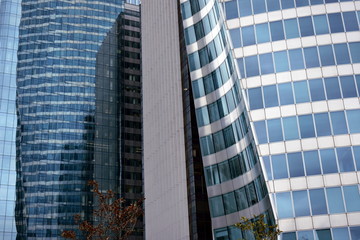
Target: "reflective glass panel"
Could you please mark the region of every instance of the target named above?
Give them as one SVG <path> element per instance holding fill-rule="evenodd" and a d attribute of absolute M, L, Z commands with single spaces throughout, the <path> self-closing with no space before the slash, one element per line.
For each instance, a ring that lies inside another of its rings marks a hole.
<path fill-rule="evenodd" d="M 327 207 L 325 198 L 324 189 L 310 189 L 309 192 L 311 205 L 312 215 L 327 214 Z"/>

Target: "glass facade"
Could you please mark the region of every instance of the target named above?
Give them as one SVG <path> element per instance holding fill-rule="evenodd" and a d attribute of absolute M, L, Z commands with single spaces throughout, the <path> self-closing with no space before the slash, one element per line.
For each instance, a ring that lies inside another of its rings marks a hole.
<path fill-rule="evenodd" d="M 266 175 L 267 184 L 272 197 L 272 201 L 283 239 L 358 239 L 359 225 L 360 210 L 355 202 L 359 202 L 359 137 L 360 107 L 358 103 L 360 82 L 359 70 L 360 66 L 359 10 L 358 1 L 344 0 L 232 0 L 221 3 L 226 16 L 226 25 L 232 40 L 233 53 L 239 67 L 241 78 L 241 86 L 245 90 L 251 123 L 254 127 L 258 148 Z"/>
<path fill-rule="evenodd" d="M 76 229 L 73 220 L 74 214 L 80 213 L 84 218 L 92 221 L 93 197 L 87 184 L 88 180 L 94 179 L 99 183 L 101 191 L 111 189 L 120 194 L 122 190 L 120 183 L 119 123 L 120 109 L 118 105 L 119 95 L 119 79 L 118 32 L 116 21 L 123 7 L 123 0 L 75 2 L 51 1 L 26 1 L 22 2 L 22 13 L 20 27 L 20 38 L 18 55 L 17 80 L 18 133 L 17 138 L 17 183 L 16 222 L 19 239 L 43 239 L 58 238 L 62 230 Z M 135 148 L 128 147 L 126 151 L 133 152 Z M 134 64 L 128 67 L 137 67 Z"/>
<path fill-rule="evenodd" d="M 0 0 L 0 239 L 11 240 L 16 238 L 16 233 L 14 212 L 15 206 L 15 188 L 16 178 L 15 159 L 16 155 L 15 146 L 16 124 L 16 71 L 17 57 L 16 53 L 18 46 L 18 30 L 20 19 L 20 1 L 12 0 Z"/>
<path fill-rule="evenodd" d="M 188 56 L 190 73 L 199 135 L 209 202 L 210 211 L 212 219 L 213 235 L 215 239 L 235 239 L 242 236 L 242 232 L 227 227 L 240 221 L 240 216 L 251 218 L 255 215 L 265 213 L 268 221 L 272 222 L 272 214 L 267 190 L 260 166 L 250 127 L 250 123 L 246 109 L 231 47 L 231 43 L 223 19 L 223 13 L 220 3 L 216 0 L 189 0 L 181 3 L 181 11 Z"/>

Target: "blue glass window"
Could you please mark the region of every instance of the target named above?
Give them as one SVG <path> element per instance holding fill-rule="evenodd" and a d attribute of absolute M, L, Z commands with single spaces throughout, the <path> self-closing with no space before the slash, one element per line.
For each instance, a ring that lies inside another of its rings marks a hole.
<path fill-rule="evenodd" d="M 254 122 L 255 129 L 256 131 L 256 135 L 259 142 L 259 144 L 267 143 L 267 134 L 266 128 L 265 121 L 256 121 L 258 122 Z"/>
<path fill-rule="evenodd" d="M 202 79 L 198 80 L 192 82 L 193 87 L 193 91 L 195 98 L 198 98 L 205 95 L 204 87 Z"/>
<path fill-rule="evenodd" d="M 327 214 L 327 209 L 324 191 L 324 189 L 311 189 L 313 190 L 309 190 L 311 205 L 312 215 Z"/>
<path fill-rule="evenodd" d="M 201 126 L 208 125 L 210 123 L 209 118 L 208 110 L 207 107 L 201 107 L 203 108 L 196 109 L 196 114 L 198 125 Z"/>
<path fill-rule="evenodd" d="M 351 133 L 360 133 L 360 110 L 350 110 L 348 111 L 347 112 L 347 116 L 350 132 Z"/>
<path fill-rule="evenodd" d="M 252 15 L 251 1 L 249 0 L 238 0 L 239 4 L 240 16 L 241 17 Z"/>
<path fill-rule="evenodd" d="M 287 117 L 282 119 L 283 123 L 284 132 L 285 138 L 285 140 L 289 140 L 298 139 L 299 137 L 298 129 L 297 118 L 295 117 Z"/>
<path fill-rule="evenodd" d="M 270 40 L 270 35 L 268 25 L 269 24 L 265 23 L 263 24 L 257 24 L 256 27 L 256 31 L 257 43 L 262 43 L 271 41 Z"/>
<path fill-rule="evenodd" d="M 360 42 L 355 42 L 357 43 L 349 43 L 350 51 L 353 64 L 354 63 L 359 63 L 360 61 Z"/>
<path fill-rule="evenodd" d="M 198 53 L 199 52 L 195 52 L 189 55 L 190 71 L 193 71 L 200 68 L 201 67 L 200 64 L 200 59 Z"/>
<path fill-rule="evenodd" d="M 281 239 L 284 240 L 296 240 L 296 233 L 294 232 L 289 232 L 285 233 L 282 233 L 281 235 Z"/>
<path fill-rule="evenodd" d="M 247 27 L 243 27 L 241 30 L 242 34 L 243 46 L 245 46 L 252 45 L 256 43 L 255 38 L 254 30 L 254 26 L 249 26 Z"/>
<path fill-rule="evenodd" d="M 300 32 L 302 37 L 309 36 L 315 35 L 314 34 L 314 33 L 312 21 L 311 17 L 301 17 L 300 19 L 299 17 Z"/>
<path fill-rule="evenodd" d="M 323 0 L 310 0 L 311 5 L 322 4 L 323 4 Z"/>
<path fill-rule="evenodd" d="M 334 135 L 340 134 L 344 134 L 348 133 L 347 127 L 346 124 L 345 116 L 344 112 L 340 111 L 341 112 L 332 112 L 330 113 L 332 125 Z"/>
<path fill-rule="evenodd" d="M 267 180 L 273 180 L 272 175 L 270 160 L 269 156 L 263 156 L 263 161 L 266 172 Z"/>
<path fill-rule="evenodd" d="M 304 138 L 315 137 L 315 133 L 313 119 L 312 115 L 302 115 L 304 116 L 299 116 L 299 120 L 300 132 L 301 138 Z"/>
<path fill-rule="evenodd" d="M 185 29 L 185 37 L 187 45 L 191 44 L 195 42 L 196 42 L 196 37 L 194 29 L 194 26 L 192 26 Z"/>
<path fill-rule="evenodd" d="M 253 8 L 254 14 L 256 14 L 266 12 L 266 7 L 265 0 L 255 0 L 251 1 L 253 2 Z"/>
<path fill-rule="evenodd" d="M 293 217 L 293 211 L 291 197 L 289 192 L 286 192 L 282 193 L 277 193 L 276 196 L 277 209 L 279 218 L 288 218 Z"/>
<path fill-rule="evenodd" d="M 294 207 L 295 213 L 295 217 L 308 216 L 310 216 L 310 210 L 309 203 L 308 194 L 306 190 L 302 191 L 294 191 L 293 193 Z"/>
<path fill-rule="evenodd" d="M 241 78 L 245 78 L 246 77 L 245 74 L 244 59 L 245 58 L 238 58 L 237 60 L 240 73 Z"/>
<path fill-rule="evenodd" d="M 350 56 L 348 50 L 347 44 L 343 43 L 345 44 L 336 44 L 334 45 L 336 60 L 337 64 L 347 64 L 351 62 L 350 60 Z"/>
<path fill-rule="evenodd" d="M 342 18 L 340 13 L 335 13 L 331 14 L 328 14 L 330 29 L 331 33 L 344 32 L 344 30 Z"/>
<path fill-rule="evenodd" d="M 239 210 L 241 210 L 249 207 L 249 202 L 248 204 L 247 196 L 246 192 L 245 187 L 244 187 L 235 191 L 236 202 Z"/>
<path fill-rule="evenodd" d="M 221 182 L 223 182 L 227 181 L 231 179 L 229 165 L 227 161 L 220 163 L 218 165 L 219 174 Z"/>
<path fill-rule="evenodd" d="M 316 230 L 316 236 L 317 238 L 315 239 L 320 240 L 327 240 L 332 239 L 331 237 L 331 233 L 329 229 L 324 229 L 322 230 Z M 325 0 L 326 2 L 330 0 Z"/>
<path fill-rule="evenodd" d="M 350 227 L 350 231 L 352 239 L 360 239 L 360 227 Z"/>
<path fill-rule="evenodd" d="M 264 97 L 265 107 L 272 107 L 277 106 L 279 105 L 278 100 L 276 85 L 273 85 L 269 86 L 265 86 L 263 87 Z"/>
<path fill-rule="evenodd" d="M 279 52 L 275 52 L 274 54 L 275 64 L 276 72 L 281 72 L 288 71 L 289 69 L 289 65 L 288 61 L 287 52 L 285 51 L 281 51 Z"/>
<path fill-rule="evenodd" d="M 219 184 L 220 182 L 220 180 L 218 170 L 218 166 L 216 165 L 212 165 L 214 166 L 209 166 L 205 168 L 205 178 L 207 186 L 211 186 L 215 184 Z"/>
<path fill-rule="evenodd" d="M 304 63 L 302 51 L 301 49 L 296 49 L 292 50 L 289 50 L 289 54 L 291 70 L 304 69 Z"/>
<path fill-rule="evenodd" d="M 280 9 L 280 5 L 279 0 L 267 0 L 267 7 L 268 11 L 275 11 Z"/>
<path fill-rule="evenodd" d="M 329 118 L 328 113 L 319 113 L 321 114 L 316 114 L 314 115 L 315 119 L 316 129 L 317 135 L 318 137 L 323 136 L 327 136 L 331 135 L 331 130 Z"/>
<path fill-rule="evenodd" d="M 350 240 L 348 230 L 348 228 L 333 228 L 332 230 L 333 240 Z"/>
<path fill-rule="evenodd" d="M 290 153 L 286 156 L 288 156 L 288 163 L 289 167 L 290 177 L 295 177 L 304 176 L 304 168 L 303 164 L 302 157 L 301 153 Z"/>
<path fill-rule="evenodd" d="M 296 38 L 298 38 L 300 36 L 299 33 L 297 19 L 289 19 L 284 21 L 286 36 L 287 39 Z"/>
<path fill-rule="evenodd" d="M 256 109 L 260 109 L 263 108 L 263 102 L 261 88 L 259 87 L 257 88 L 252 88 L 248 89 L 249 101 L 251 111 L 252 110 Z"/>
<path fill-rule="evenodd" d="M 234 0 L 233 1 L 225 2 L 225 4 L 226 18 L 229 19 L 237 18 L 239 17 L 237 9 L 237 2 Z"/>
<path fill-rule="evenodd" d="M 283 25 L 282 26 L 282 21 L 274 21 L 276 22 L 271 22 L 270 25 L 272 41 L 282 40 L 285 39 Z"/>
<path fill-rule="evenodd" d="M 269 141 L 270 142 L 282 141 L 283 139 L 281 123 L 280 119 L 270 119 L 272 120 L 268 120 L 267 123 L 268 127 Z"/>
<path fill-rule="evenodd" d="M 354 154 L 356 165 L 357 171 L 359 171 L 360 169 L 360 146 L 354 146 L 353 148 Z"/>
<path fill-rule="evenodd" d="M 211 216 L 214 217 L 220 216 L 224 215 L 225 211 L 224 210 L 224 206 L 222 196 L 218 196 L 209 199 Z"/>
<path fill-rule="evenodd" d="M 216 102 L 213 103 L 208 105 L 208 110 L 209 114 L 210 122 L 214 122 L 220 119 L 220 116 L 218 107 Z"/>
<path fill-rule="evenodd" d="M 229 240 L 229 236 L 228 233 L 227 228 L 220 228 L 222 229 L 217 229 L 214 231 L 215 239 L 218 240 Z"/>
<path fill-rule="evenodd" d="M 230 29 L 229 32 L 231 37 L 232 43 L 234 48 L 238 48 L 241 47 L 241 44 L 240 29 L 238 28 L 234 29 Z"/>
<path fill-rule="evenodd" d="M 298 82 L 294 82 L 294 87 L 295 97 L 296 103 L 301 103 L 308 102 L 310 101 L 309 96 L 308 88 L 307 83 L 306 81 L 302 81 Z"/>
<path fill-rule="evenodd" d="M 313 79 L 309 81 L 310 91 L 312 101 L 316 101 L 325 100 L 325 95 L 324 88 L 323 84 L 322 79 Z"/>
<path fill-rule="evenodd" d="M 283 105 L 293 104 L 294 103 L 294 99 L 292 90 L 292 86 L 291 83 L 283 83 L 285 84 L 280 84 L 278 85 L 280 101 L 280 104 Z"/>
<path fill-rule="evenodd" d="M 223 133 L 222 131 L 219 131 L 213 134 L 213 139 L 214 143 L 215 151 L 216 152 L 223 150 L 225 147 L 225 145 Z"/>
<path fill-rule="evenodd" d="M 272 163 L 272 167 L 273 171 L 274 179 L 288 178 L 288 174 L 287 170 L 286 159 L 284 154 L 280 154 L 282 155 L 272 155 L 271 159 Z"/>
<path fill-rule="evenodd" d="M 308 6 L 309 5 L 309 1 L 307 0 L 295 0 L 296 2 L 296 7 Z"/>
<path fill-rule="evenodd" d="M 304 48 L 304 53 L 306 65 L 307 68 L 317 67 L 321 66 L 320 65 L 318 57 L 318 52 L 316 47 L 311 47 L 309 48 Z"/>
<path fill-rule="evenodd" d="M 267 74 L 274 73 L 274 67 L 272 55 L 273 54 L 269 53 L 267 54 L 263 54 L 259 55 L 260 61 L 261 74 Z"/>
<path fill-rule="evenodd" d="M 334 149 L 323 149 L 325 150 L 320 150 L 321 161 L 323 170 L 323 174 L 333 173 L 337 173 L 338 172 L 336 160 Z"/>
<path fill-rule="evenodd" d="M 200 139 L 201 150 L 203 155 L 204 156 L 214 153 L 214 147 L 213 142 L 211 134 L 210 136 L 202 137 Z"/>
<path fill-rule="evenodd" d="M 353 76 L 341 76 L 340 79 L 341 87 L 343 95 L 344 98 L 351 97 L 356 97 L 357 95 L 355 84 Z"/>
<path fill-rule="evenodd" d="M 320 15 L 316 16 L 313 16 L 314 23 L 315 29 L 316 34 L 325 34 L 329 33 L 328 22 L 326 16 L 327 15 Z"/>
<path fill-rule="evenodd" d="M 327 95 L 327 99 L 336 99 L 341 98 L 339 82 L 338 84 L 338 78 L 334 77 L 332 78 L 326 78 L 324 79 L 325 83 L 326 91 Z"/>
<path fill-rule="evenodd" d="M 228 214 L 232 213 L 237 211 L 237 208 L 235 200 L 234 192 L 229 192 L 231 193 L 225 194 L 223 196 L 225 211 L 225 213 Z"/>
<path fill-rule="evenodd" d="M 356 13 L 354 12 L 343 12 L 343 15 L 345 26 L 346 31 L 355 31 L 359 30 L 359 26 L 357 22 Z"/>
<path fill-rule="evenodd" d="M 292 0 L 281 0 L 281 4 L 283 10 L 284 9 L 294 8 L 294 1 Z"/>
<path fill-rule="evenodd" d="M 321 62 L 321 65 L 324 66 L 335 65 L 335 61 L 332 48 L 329 44 L 328 46 L 319 46 L 319 50 Z"/>
<path fill-rule="evenodd" d="M 296 232 L 298 233 L 298 239 L 305 240 L 314 240 L 313 231 L 300 231 Z"/>
<path fill-rule="evenodd" d="M 355 186 L 345 186 L 343 187 L 345 199 L 346 207 L 348 212 L 360 211 L 360 201 L 359 186 L 357 185 L 353 185 Z"/>
<path fill-rule="evenodd" d="M 328 201 L 329 211 L 330 214 L 339 213 L 341 213 L 345 212 L 344 203 L 342 195 L 342 192 L 340 187 L 334 187 L 332 188 L 326 188 L 326 192 Z"/>
<path fill-rule="evenodd" d="M 245 59 L 246 73 L 247 77 L 257 76 L 259 75 L 259 71 L 257 55 L 253 56 L 247 57 Z"/>

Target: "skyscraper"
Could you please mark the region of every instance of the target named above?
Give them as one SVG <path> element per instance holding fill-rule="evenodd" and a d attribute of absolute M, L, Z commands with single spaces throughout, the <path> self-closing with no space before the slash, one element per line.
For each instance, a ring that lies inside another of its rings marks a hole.
<path fill-rule="evenodd" d="M 241 83 L 247 94 L 251 119 L 256 130 L 259 152 L 262 157 L 273 202 L 280 229 L 284 231 L 282 239 L 358 239 L 360 235 L 359 175 L 360 165 L 359 137 L 360 107 L 359 103 L 360 63 L 359 1 L 319 0 L 233 0 L 222 3 L 226 13 L 226 24 L 229 30 L 241 75 Z"/>
<path fill-rule="evenodd" d="M 97 180 L 101 191 L 113 190 L 120 196 L 135 200 L 141 193 L 141 184 L 136 183 L 132 185 L 121 180 L 127 178 L 127 174 L 134 175 L 139 172 L 138 167 L 130 170 L 126 169 L 126 140 L 135 140 L 132 144 L 137 146 L 139 139 L 127 139 L 124 117 L 138 115 L 131 113 L 122 113 L 121 104 L 126 104 L 127 99 L 126 90 L 131 84 L 126 81 L 139 80 L 139 40 L 139 33 L 130 28 L 125 34 L 134 31 L 133 39 L 126 41 L 126 36 L 121 36 L 121 29 L 126 29 L 126 25 L 139 28 L 139 14 L 137 8 L 124 10 L 124 0 L 108 1 L 66 2 L 60 1 L 40 2 L 22 1 L 22 15 L 20 27 L 19 59 L 17 71 L 18 110 L 17 161 L 17 191 L 16 220 L 19 239 L 58 239 L 62 230 L 76 229 L 73 219 L 74 214 L 81 214 L 85 219 L 94 220 L 91 215 L 94 205 L 94 198 L 86 181 Z M 122 43 L 131 43 L 132 51 L 123 51 Z M 139 123 L 134 126 L 128 126 L 139 135 L 141 127 Z M 126 188 L 139 189 L 132 196 L 126 196 L 132 192 Z M 134 16 L 127 17 L 119 16 L 121 12 Z M 133 108 L 141 108 L 138 100 Z M 135 164 L 140 159 L 131 159 L 131 163 Z M 132 75 L 125 75 L 129 69 L 133 71 Z M 139 82 L 135 82 L 133 88 L 138 88 Z"/>
<path fill-rule="evenodd" d="M 0 3 L 0 239 L 15 239 L 16 233 L 14 212 L 15 204 L 15 181 L 16 177 L 15 164 L 15 144 L 16 122 L 16 109 L 15 105 L 16 93 L 16 71 L 17 57 L 16 53 L 18 46 L 18 30 L 20 18 L 20 1 L 1 0 Z"/>
<path fill-rule="evenodd" d="M 190 231 L 191 221 L 187 196 L 193 191 L 200 191 L 200 188 L 194 188 L 186 181 L 189 176 L 187 161 L 185 154 L 190 146 L 186 144 L 188 137 L 186 133 L 190 121 L 182 114 L 186 111 L 196 113 L 197 123 L 195 122 L 202 156 L 198 161 L 202 161 L 203 171 L 202 176 L 205 180 L 211 220 L 212 236 L 218 239 L 250 237 L 249 232 L 243 233 L 232 225 L 240 221 L 241 216 L 251 217 L 264 213 L 267 217 L 267 221 L 272 222 L 272 211 L 254 142 L 244 102 L 239 84 L 239 80 L 225 27 L 221 7 L 217 1 L 200 2 L 196 1 L 181 1 L 181 6 L 174 2 L 159 1 L 142 3 L 143 82 L 144 161 L 145 215 L 146 237 L 150 239 L 199 239 Z M 189 104 L 184 104 L 183 99 L 187 91 L 192 91 L 193 110 Z M 184 65 L 183 52 L 187 53 L 189 61 Z M 182 47 L 183 35 L 187 46 Z M 180 9 L 183 19 L 179 19 Z M 165 10 L 157 8 L 160 4 Z M 201 154 L 196 150 L 193 155 Z M 195 32 L 194 27 L 201 26 Z M 206 89 L 199 87 L 206 84 Z M 182 84 L 187 80 L 189 85 Z"/>

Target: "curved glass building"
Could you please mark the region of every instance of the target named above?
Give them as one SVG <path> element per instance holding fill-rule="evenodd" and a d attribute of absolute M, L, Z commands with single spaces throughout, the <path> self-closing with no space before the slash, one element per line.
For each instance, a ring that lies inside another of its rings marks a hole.
<path fill-rule="evenodd" d="M 117 41 L 111 41 L 117 38 L 116 20 L 122 9 L 123 0 L 89 1 L 33 1 L 23 0 L 22 5 L 22 13 L 20 27 L 20 38 L 18 55 L 17 80 L 18 133 L 17 138 L 17 190 L 16 221 L 19 239 L 57 239 L 62 230 L 75 229 L 73 215 L 79 213 L 86 219 L 91 219 L 92 208 L 94 200 L 87 184 L 88 179 L 96 179 L 103 190 L 111 189 L 120 193 L 119 142 L 119 121 L 117 69 Z"/>
<path fill-rule="evenodd" d="M 0 239 L 7 239 L 11 240 L 16 238 L 15 217 L 14 213 L 15 203 L 15 186 L 16 178 L 15 159 L 16 155 L 15 146 L 16 124 L 16 71 L 17 57 L 16 53 L 18 46 L 18 30 L 20 19 L 20 1 L 4 0 L 0 0 Z"/>
<path fill-rule="evenodd" d="M 360 150 L 360 106 L 359 102 L 360 86 L 360 62 L 359 1 L 339 0 L 232 0 L 222 2 L 226 17 L 226 25 L 231 36 L 234 56 L 237 60 L 241 75 L 241 85 L 246 91 L 251 121 L 256 131 L 258 148 L 266 171 L 266 176 L 280 230 L 284 231 L 282 239 L 360 239 L 360 196 L 359 192 Z"/>
<path fill-rule="evenodd" d="M 230 39 L 227 33 L 222 8 L 217 0 L 200 1 L 196 0 L 180 1 L 189 65 L 196 115 L 209 202 L 214 239 L 229 239 L 252 238 L 248 233 L 231 226 L 240 221 L 242 215 L 248 218 L 265 213 L 268 221 L 272 222 L 272 211 L 253 136 L 235 62 Z"/>

